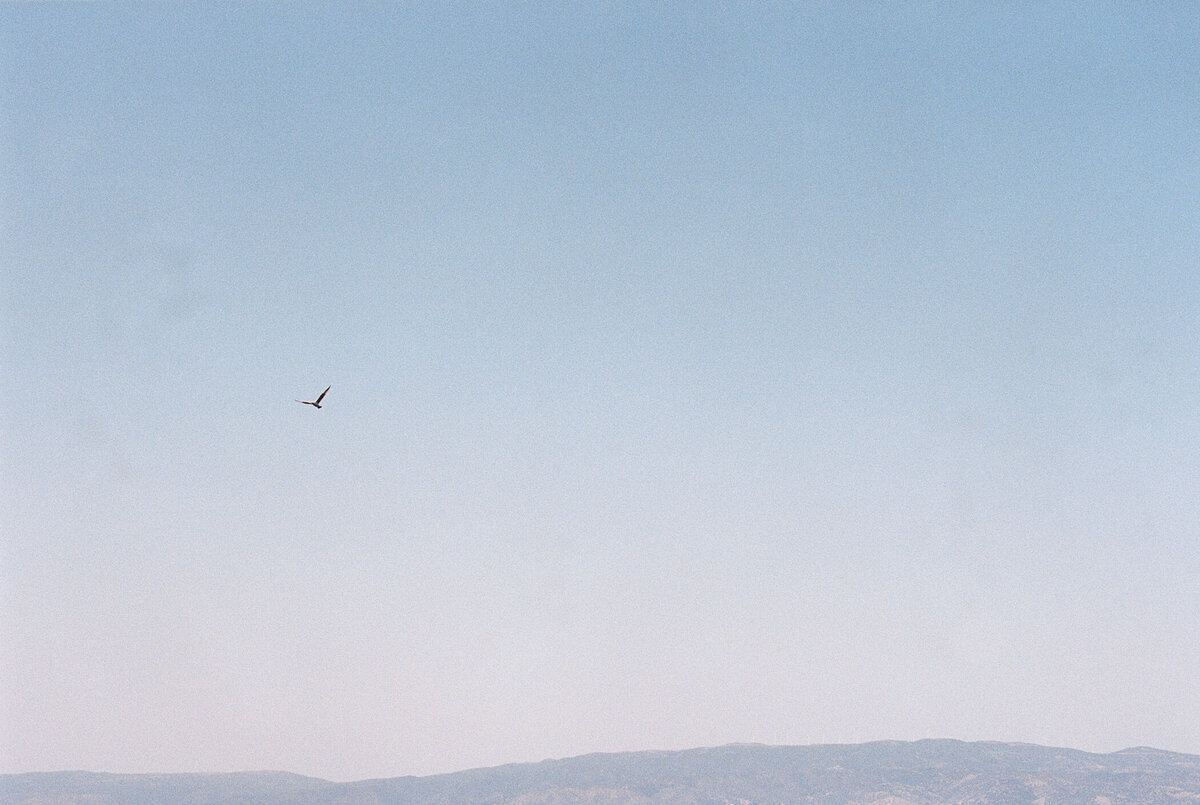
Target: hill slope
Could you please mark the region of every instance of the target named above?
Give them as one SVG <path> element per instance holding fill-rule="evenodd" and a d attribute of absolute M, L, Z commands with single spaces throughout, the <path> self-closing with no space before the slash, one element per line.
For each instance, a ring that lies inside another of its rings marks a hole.
<path fill-rule="evenodd" d="M 881 805 L 952 803 L 993 803 L 1090 804 L 1143 803 L 1200 804 L 1200 757 L 1144 748 L 1101 754 L 1023 744 L 929 740 L 925 741 L 789 747 L 738 745 L 684 751 L 601 754 L 429 776 L 337 783 L 282 773 L 119 775 L 78 772 L 40 773 L 0 776 L 0 801 L 6 805 L 160 805 L 236 805 L 452 805 L 658 805 L 773 805 L 785 803 L 873 803 Z"/>

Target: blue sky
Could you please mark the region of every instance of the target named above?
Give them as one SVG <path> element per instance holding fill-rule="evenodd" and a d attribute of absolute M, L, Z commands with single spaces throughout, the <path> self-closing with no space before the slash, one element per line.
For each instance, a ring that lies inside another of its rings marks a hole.
<path fill-rule="evenodd" d="M 1200 261 L 1198 13 L 1186 5 L 797 5 L 645 4 L 428 6 L 33 4 L 0 8 L 4 418 L 0 560 L 0 770 L 205 771 L 276 768 L 339 779 L 417 774 L 571 754 L 754 741 L 792 743 L 947 737 L 1027 741 L 1106 751 L 1142 744 L 1200 754 Z M 296 404 L 333 384 L 323 411 Z"/>

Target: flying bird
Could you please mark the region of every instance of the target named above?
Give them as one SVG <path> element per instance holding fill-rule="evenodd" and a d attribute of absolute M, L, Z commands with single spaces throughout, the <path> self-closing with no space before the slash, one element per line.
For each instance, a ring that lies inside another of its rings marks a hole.
<path fill-rule="evenodd" d="M 331 387 L 329 386 L 317 397 L 315 401 L 311 401 L 295 400 L 296 402 L 311 405 L 318 409 L 322 408 L 321 402 Z"/>

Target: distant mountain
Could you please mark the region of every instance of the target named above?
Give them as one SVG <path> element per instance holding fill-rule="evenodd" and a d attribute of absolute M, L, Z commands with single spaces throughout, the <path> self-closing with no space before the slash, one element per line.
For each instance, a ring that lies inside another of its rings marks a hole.
<path fill-rule="evenodd" d="M 1158 805 L 1200 805 L 1200 757 L 1140 747 L 1104 755 L 1024 744 L 929 740 L 793 747 L 737 745 L 683 751 L 601 754 L 437 775 L 337 783 L 285 773 L 123 775 L 76 772 L 35 773 L 0 776 L 0 802 L 4 805 L 398 805 L 787 805 L 806 803 L 893 805 L 930 805 L 948 803 L 1059 805 Z"/>

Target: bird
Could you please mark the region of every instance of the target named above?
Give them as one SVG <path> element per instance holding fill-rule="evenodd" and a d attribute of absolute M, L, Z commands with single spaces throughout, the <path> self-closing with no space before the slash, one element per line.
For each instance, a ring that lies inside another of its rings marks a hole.
<path fill-rule="evenodd" d="M 331 387 L 329 386 L 317 397 L 315 401 L 294 400 L 297 402 L 304 404 L 311 405 L 318 409 L 322 408 L 321 402 Z"/>

